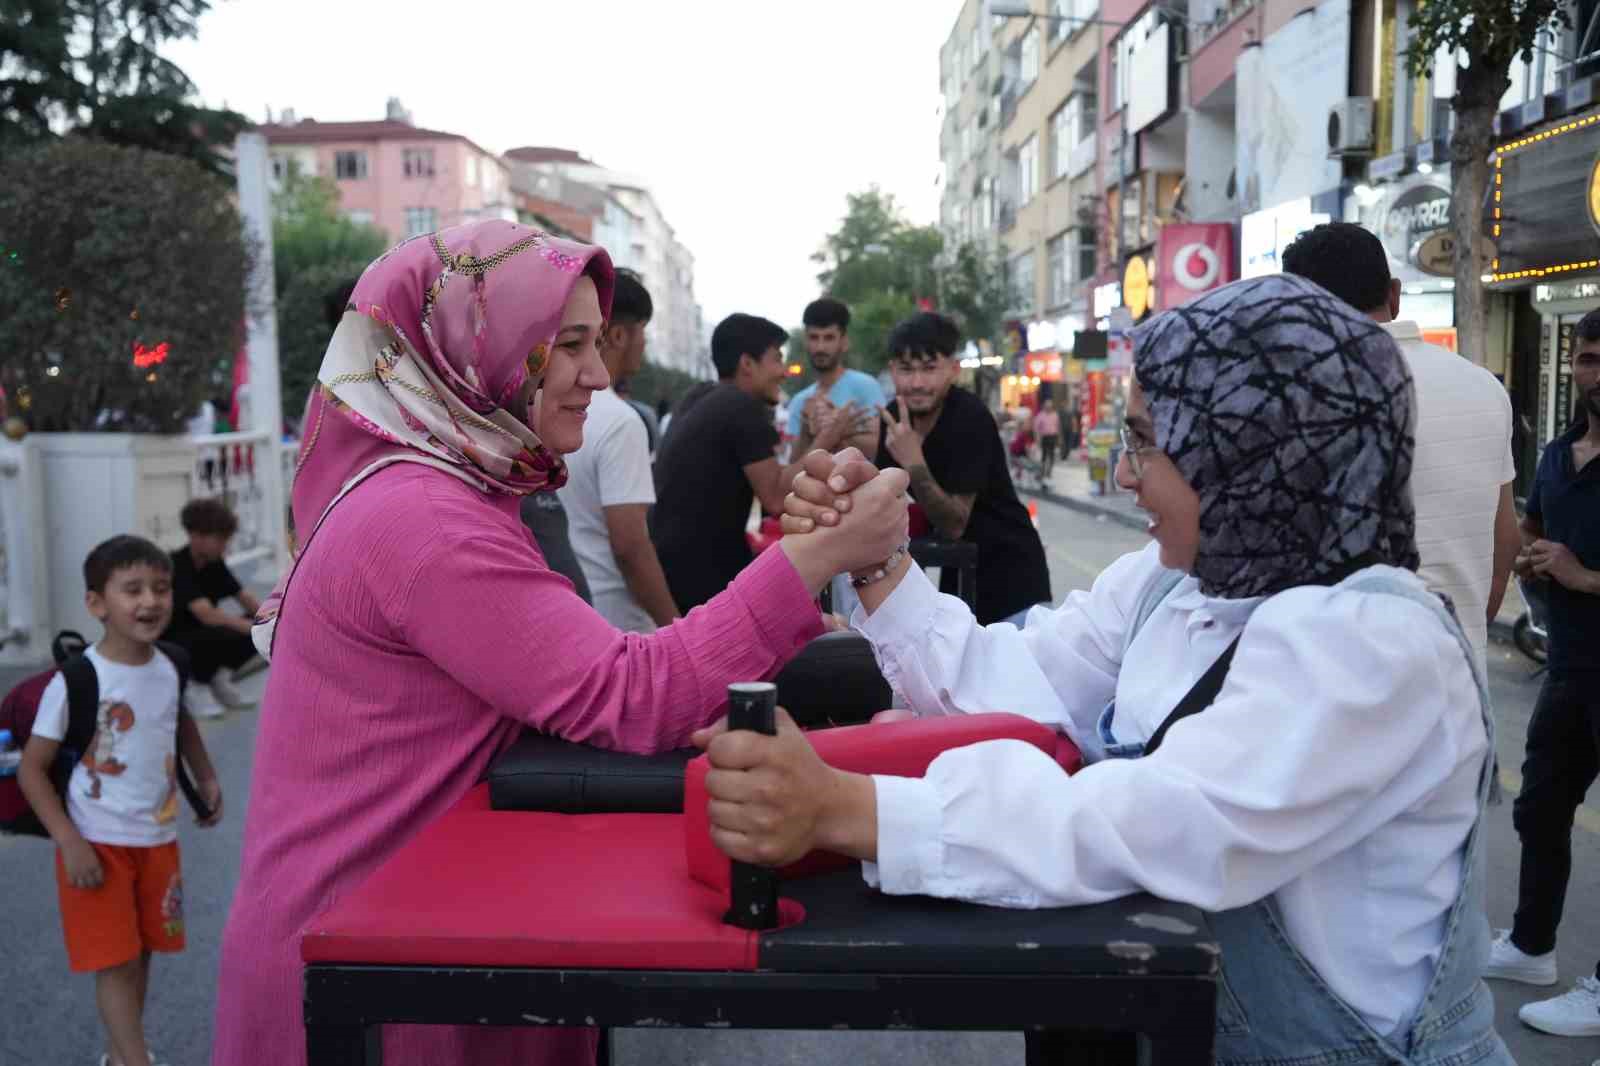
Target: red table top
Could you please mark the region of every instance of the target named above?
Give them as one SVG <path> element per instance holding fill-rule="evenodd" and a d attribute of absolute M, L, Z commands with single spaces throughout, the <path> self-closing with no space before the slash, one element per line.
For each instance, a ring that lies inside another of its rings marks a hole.
<path fill-rule="evenodd" d="M 725 897 L 689 878 L 686 868 L 681 815 L 570 815 L 490 811 L 481 787 L 413 839 L 371 877 L 308 927 L 301 944 L 305 962 L 631 969 L 754 969 L 757 935 L 722 923 Z"/>

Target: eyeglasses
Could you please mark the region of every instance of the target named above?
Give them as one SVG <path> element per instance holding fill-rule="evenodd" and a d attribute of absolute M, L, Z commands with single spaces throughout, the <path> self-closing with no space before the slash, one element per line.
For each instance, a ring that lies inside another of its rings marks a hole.
<path fill-rule="evenodd" d="M 1120 435 L 1123 450 L 1128 459 L 1130 470 L 1134 479 L 1138 480 L 1142 479 L 1143 470 L 1142 453 L 1154 449 L 1153 445 L 1139 439 L 1129 425 L 1125 423 L 1121 426 Z"/>

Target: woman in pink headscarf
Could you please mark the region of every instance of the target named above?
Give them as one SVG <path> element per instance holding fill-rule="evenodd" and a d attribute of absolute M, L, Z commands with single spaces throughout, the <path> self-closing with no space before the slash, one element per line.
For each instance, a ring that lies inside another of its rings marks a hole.
<path fill-rule="evenodd" d="M 548 569 L 518 517 L 520 496 L 557 488 L 566 478 L 561 455 L 579 448 L 590 396 L 609 382 L 596 347 L 611 297 L 612 265 L 603 249 L 558 240 L 510 222 L 482 222 L 407 241 L 367 268 L 329 347 L 308 417 L 292 497 L 302 547 L 294 568 L 268 601 L 256 637 L 274 665 L 262 706 L 239 883 L 224 936 L 213 1066 L 304 1063 L 299 938 L 302 928 L 472 787 L 525 725 L 598 746 L 644 753 L 687 745 L 692 732 L 719 716 L 727 683 L 769 676 L 823 627 L 811 599 L 831 574 L 886 558 L 905 536 L 904 502 L 891 484 L 845 536 L 793 538 L 762 556 L 704 608 L 648 637 L 618 632 L 578 598 L 568 581 Z M 596 1038 L 590 1029 L 511 1030 L 393 1026 L 385 1032 L 385 1060 L 390 1066 L 591 1062 Z"/>

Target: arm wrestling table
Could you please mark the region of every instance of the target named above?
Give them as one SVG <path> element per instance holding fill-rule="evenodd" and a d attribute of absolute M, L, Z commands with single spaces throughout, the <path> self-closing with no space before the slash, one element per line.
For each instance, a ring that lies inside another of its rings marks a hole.
<path fill-rule="evenodd" d="M 891 897 L 864 885 L 857 864 L 817 854 L 784 871 L 779 928 L 754 932 L 727 925 L 726 861 L 707 878 L 709 838 L 704 835 L 703 758 L 689 766 L 684 814 L 569 814 L 492 810 L 483 785 L 402 848 L 368 880 L 309 926 L 302 940 L 307 1048 L 309 1066 L 381 1062 L 380 1026 L 389 1023 L 528 1026 L 1012 1030 L 1027 1034 L 1028 1063 L 1120 1061 L 1186 1065 L 1211 1062 L 1218 949 L 1199 910 L 1140 895 L 1093 906 L 1013 911 L 921 897 Z M 970 721 L 943 719 L 909 725 L 950 735 L 975 728 Z M 1030 722 L 1003 735 L 1046 743 L 1025 731 L 1049 731 Z"/>

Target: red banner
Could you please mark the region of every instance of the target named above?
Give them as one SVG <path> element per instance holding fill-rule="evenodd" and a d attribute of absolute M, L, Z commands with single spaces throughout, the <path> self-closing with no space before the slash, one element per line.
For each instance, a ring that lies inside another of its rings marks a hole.
<path fill-rule="evenodd" d="M 1206 292 L 1236 279 L 1233 226 L 1226 223 L 1203 223 L 1199 224 L 1168 224 L 1159 231 L 1157 246 L 1159 308 L 1166 309 L 1179 306 Z"/>

